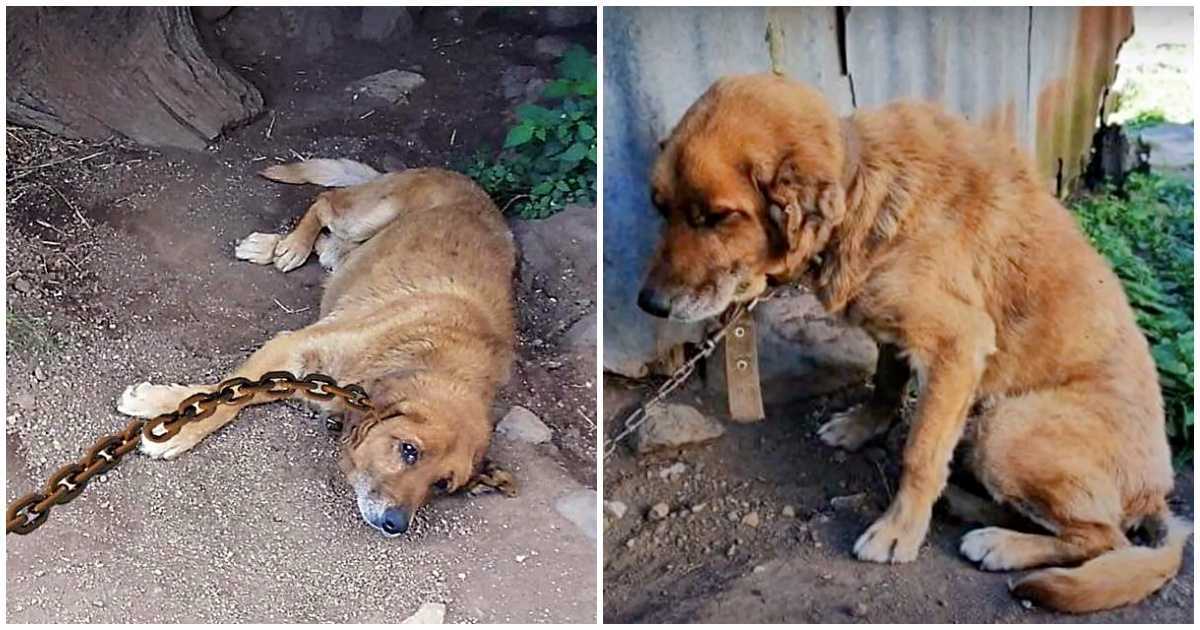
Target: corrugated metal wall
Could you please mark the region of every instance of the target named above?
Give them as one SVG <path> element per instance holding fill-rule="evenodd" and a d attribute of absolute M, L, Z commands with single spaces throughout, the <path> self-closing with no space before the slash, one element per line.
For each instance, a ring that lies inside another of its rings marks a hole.
<path fill-rule="evenodd" d="M 647 200 L 647 175 L 656 146 L 691 103 L 720 75 L 773 70 L 819 86 L 842 113 L 900 98 L 934 99 L 984 125 L 1009 132 L 1033 152 L 1050 188 L 1071 189 L 1082 171 L 1104 89 L 1114 80 L 1116 51 L 1132 31 L 1132 12 L 1128 7 L 877 8 L 873 7 L 723 8 L 606 8 L 604 12 L 604 161 L 605 368 L 634 376 L 668 347 L 699 335 L 699 329 L 656 321 L 639 312 L 634 301 L 659 228 Z"/>

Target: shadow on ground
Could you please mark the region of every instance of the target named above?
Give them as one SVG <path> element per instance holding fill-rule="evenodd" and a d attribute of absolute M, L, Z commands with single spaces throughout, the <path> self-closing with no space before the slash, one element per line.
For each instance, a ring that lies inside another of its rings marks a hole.
<path fill-rule="evenodd" d="M 901 429 L 894 429 L 885 442 L 850 455 L 824 446 L 814 434 L 830 414 L 868 397 L 866 388 L 856 388 L 822 399 L 767 409 L 767 420 L 757 424 L 727 424 L 727 434 L 708 445 L 636 458 L 622 447 L 605 464 L 604 500 L 625 502 L 629 511 L 618 520 L 606 515 L 604 543 L 605 623 L 946 623 L 1151 622 L 1192 623 L 1195 573 L 1190 543 L 1180 575 L 1159 592 L 1138 605 L 1081 617 L 1046 612 L 1013 599 L 1007 591 L 1008 574 L 981 572 L 957 554 L 958 539 L 970 528 L 938 513 L 916 563 L 890 566 L 858 562 L 850 554 L 855 539 L 886 507 L 899 474 L 895 449 Z M 630 409 L 651 393 L 645 384 L 609 377 L 604 386 L 606 434 L 611 436 Z M 707 394 L 694 382 L 671 400 L 694 405 L 717 418 L 724 399 Z M 1176 512 L 1192 519 L 1193 474 L 1179 474 L 1172 505 Z M 647 516 L 651 507 L 661 501 L 670 505 L 670 516 L 659 521 Z"/>

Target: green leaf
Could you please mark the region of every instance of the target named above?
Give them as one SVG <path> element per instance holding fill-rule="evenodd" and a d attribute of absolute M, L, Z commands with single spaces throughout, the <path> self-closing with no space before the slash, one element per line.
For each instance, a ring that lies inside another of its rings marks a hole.
<path fill-rule="evenodd" d="M 563 152 L 558 158 L 559 160 L 570 163 L 576 163 L 582 160 L 587 154 L 587 146 L 581 143 L 574 143 Z"/>
<path fill-rule="evenodd" d="M 530 141 L 534 131 L 532 127 L 523 124 L 512 128 L 507 135 L 504 144 L 504 148 L 511 148 L 520 146 Z"/>
<path fill-rule="evenodd" d="M 591 125 L 585 122 L 580 124 L 577 131 L 577 137 L 582 140 L 588 141 L 594 139 L 596 135 L 595 130 Z"/>

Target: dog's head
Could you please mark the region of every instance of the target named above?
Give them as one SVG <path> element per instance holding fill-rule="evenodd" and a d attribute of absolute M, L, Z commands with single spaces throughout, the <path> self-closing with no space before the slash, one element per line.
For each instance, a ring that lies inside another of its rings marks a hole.
<path fill-rule="evenodd" d="M 719 79 L 686 113 L 664 144 L 651 174 L 651 201 L 665 221 L 661 241 L 637 302 L 649 314 L 684 321 L 695 321 L 717 315 L 732 303 L 750 300 L 765 290 L 769 278 L 797 274 L 822 250 L 845 211 L 844 150 L 840 121 L 820 94 L 807 86 L 774 75 L 751 75 Z"/>
<path fill-rule="evenodd" d="M 359 510 L 365 521 L 390 538 L 406 532 L 416 511 L 435 496 L 451 493 L 468 482 L 482 461 L 490 442 L 490 426 L 487 407 L 477 401 L 447 399 L 421 396 L 381 405 L 376 400 L 376 409 L 352 420 L 342 453 L 341 465 L 356 493 Z"/>

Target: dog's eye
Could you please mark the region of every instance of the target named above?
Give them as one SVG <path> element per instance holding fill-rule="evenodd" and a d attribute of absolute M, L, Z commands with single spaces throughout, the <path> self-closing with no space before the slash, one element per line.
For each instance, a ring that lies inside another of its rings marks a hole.
<path fill-rule="evenodd" d="M 420 457 L 419 449 L 414 445 L 404 441 L 400 446 L 400 453 L 404 463 L 411 466 L 416 464 Z"/>
<path fill-rule="evenodd" d="M 731 211 L 721 211 L 717 212 L 710 212 L 703 215 L 703 221 L 702 222 L 705 227 L 711 228 L 715 227 L 736 214 Z"/>

